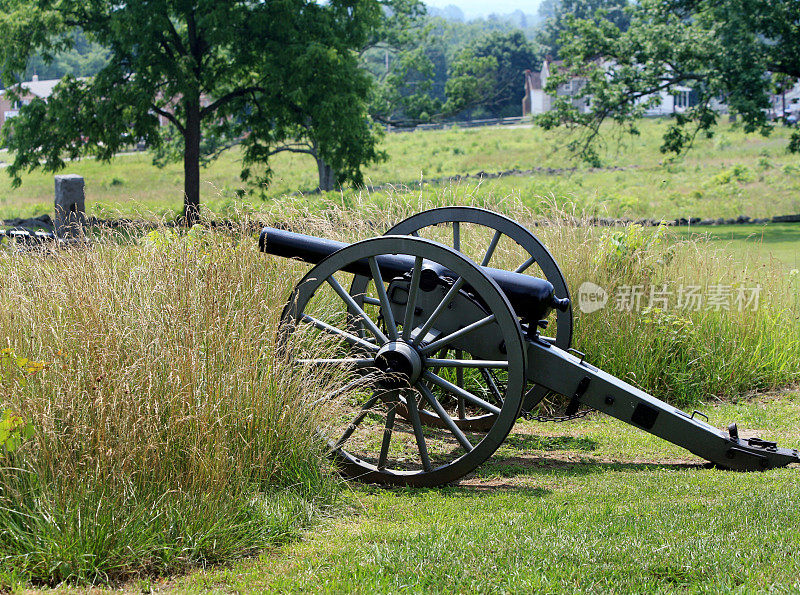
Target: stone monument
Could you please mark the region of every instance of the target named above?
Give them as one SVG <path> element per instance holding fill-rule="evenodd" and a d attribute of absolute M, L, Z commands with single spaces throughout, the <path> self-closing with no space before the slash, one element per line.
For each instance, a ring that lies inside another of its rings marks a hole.
<path fill-rule="evenodd" d="M 62 238 L 71 238 L 80 237 L 83 231 L 83 226 L 86 222 L 85 209 L 85 184 L 82 176 L 72 174 L 55 176 L 55 215 L 54 224 L 56 236 Z"/>

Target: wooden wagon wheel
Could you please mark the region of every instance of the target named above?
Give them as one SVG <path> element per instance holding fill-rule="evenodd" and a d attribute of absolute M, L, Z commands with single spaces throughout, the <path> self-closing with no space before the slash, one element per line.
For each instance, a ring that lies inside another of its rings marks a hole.
<path fill-rule="evenodd" d="M 329 379 L 337 386 L 317 401 L 327 409 L 329 427 L 323 428 L 331 452 L 346 475 L 366 481 L 399 485 L 434 486 L 458 479 L 485 461 L 500 446 L 518 417 L 526 383 L 526 350 L 518 318 L 500 288 L 480 267 L 451 248 L 432 241 L 405 236 L 385 236 L 359 242 L 339 250 L 313 267 L 294 289 L 281 320 L 281 349 L 290 349 L 295 363 Z M 377 304 L 357 302 L 344 287 L 354 276 L 346 271 L 368 263 Z M 442 371 L 463 369 L 477 379 L 482 368 L 503 373 L 502 388 L 485 386 L 478 388 L 456 386 Z M 461 400 L 491 416 L 492 423 L 485 433 L 475 434 L 458 427 L 455 406 Z M 405 277 L 388 279 L 381 269 L 381 257 L 388 254 L 403 255 L 413 263 Z M 454 346 L 464 346 L 473 334 L 488 338 L 480 342 L 491 359 L 476 359 L 479 348 L 460 359 L 436 356 Z M 447 286 L 431 288 L 425 284 L 425 271 L 432 265 L 446 268 L 454 277 L 446 279 Z M 461 308 L 457 315 L 465 318 L 466 329 L 453 324 L 454 314 L 447 309 L 455 298 L 469 306 L 467 314 Z M 440 422 L 437 426 L 421 424 L 420 405 Z M 346 312 L 353 313 L 367 334 L 360 335 Z M 401 292 L 404 306 L 398 306 L 397 292 Z M 443 394 L 455 397 L 447 401 L 439 397 Z"/>
<path fill-rule="evenodd" d="M 569 292 L 565 278 L 554 258 L 538 238 L 526 228 L 509 218 L 485 209 L 467 206 L 437 208 L 416 214 L 398 223 L 387 231 L 385 235 L 408 235 L 446 241 L 456 249 L 483 266 L 494 266 L 498 256 L 498 247 L 508 247 L 509 243 L 522 249 L 521 260 L 509 267 L 500 265 L 495 267 L 546 278 L 554 287 L 557 296 L 569 298 Z M 554 344 L 563 349 L 569 349 L 573 331 L 573 316 L 571 307 L 564 312 L 556 311 L 551 326 L 545 332 Z M 455 422 L 462 430 L 477 431 L 486 431 L 493 425 L 493 414 L 463 406 L 459 410 Z M 547 395 L 547 390 L 537 385 L 531 385 L 524 398 L 523 411 L 529 411 Z M 371 299 L 366 295 L 369 278 L 356 276 L 349 292 L 360 304 Z M 419 413 L 424 424 L 436 426 L 441 424 L 439 418 L 424 408 Z M 485 382 L 501 386 L 503 379 L 494 377 L 492 370 L 480 370 Z M 463 386 L 463 374 L 456 373 L 455 384 Z M 437 387 L 430 387 L 434 392 L 438 392 Z"/>

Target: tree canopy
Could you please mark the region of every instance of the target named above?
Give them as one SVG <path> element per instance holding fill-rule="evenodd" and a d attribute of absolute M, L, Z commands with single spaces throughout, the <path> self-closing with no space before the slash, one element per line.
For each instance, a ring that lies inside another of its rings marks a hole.
<path fill-rule="evenodd" d="M 108 0 L 0 0 L 0 36 L 7 42 L 0 46 L 0 69 L 7 87 L 13 87 L 28 66 L 30 56 L 41 53 L 47 59 L 75 46 L 71 32 L 80 27 L 87 40 L 109 50 L 109 61 L 92 79 L 64 78 L 47 102 L 34 100 L 4 126 L 4 138 L 15 157 L 8 170 L 18 185 L 20 172 L 40 167 L 52 171 L 63 168 L 66 160 L 88 155 L 107 160 L 131 142 L 142 140 L 161 150 L 162 157 L 182 157 L 184 165 L 185 217 L 191 223 L 199 214 L 199 166 L 202 158 L 211 158 L 235 139 L 245 139 L 243 178 L 252 178 L 250 168 L 282 150 L 311 152 L 320 164 L 321 184 L 348 181 L 361 183 L 361 166 L 380 157 L 375 128 L 367 112 L 371 83 L 359 62 L 359 52 L 382 34 L 385 8 L 401 12 L 416 3 L 409 0 L 287 0 L 280 2 L 220 2 L 216 0 L 131 0 L 122 4 Z M 159 117 L 171 125 L 159 126 Z"/>
<path fill-rule="evenodd" d="M 676 115 L 663 138 L 662 151 L 679 153 L 689 147 L 698 133 L 711 134 L 721 112 L 727 110 L 740 119 L 746 131 L 768 133 L 771 125 L 766 116 L 775 74 L 800 78 L 800 4 L 794 0 L 641 0 L 626 7 L 630 26 L 623 27 L 597 15 L 586 18 L 567 17 L 565 30 L 560 39 L 565 65 L 548 83 L 548 91 L 554 94 L 560 85 L 574 77 L 581 77 L 585 82 L 578 96 L 591 99 L 591 111 L 581 112 L 574 96 L 558 96 L 553 111 L 540 116 L 540 123 L 547 128 L 564 124 L 581 130 L 570 146 L 586 160 L 597 161 L 594 143 L 599 137 L 601 123 L 611 120 L 635 135 L 637 120 L 647 108 L 660 100 L 659 93 L 675 93 L 677 85 L 691 88 L 696 99 L 695 105 Z M 800 137 L 795 133 L 791 147 L 800 147 Z"/>
<path fill-rule="evenodd" d="M 560 58 L 561 48 L 561 36 L 568 28 L 570 23 L 576 19 L 590 19 L 598 17 L 608 20 L 618 28 L 624 31 L 628 25 L 628 16 L 625 8 L 628 4 L 628 0 L 544 0 L 539 7 L 539 16 L 546 20 L 536 34 L 536 41 L 545 47 L 550 55 L 555 58 Z"/>
<path fill-rule="evenodd" d="M 50 55 L 36 54 L 31 57 L 24 75 L 24 79 L 29 79 L 36 74 L 41 80 L 48 79 L 59 79 L 67 75 L 71 75 L 75 77 L 90 77 L 95 75 L 108 64 L 110 53 L 100 45 L 89 41 L 80 29 L 74 29 L 68 35 L 72 38 L 67 49 Z"/>
<path fill-rule="evenodd" d="M 506 33 L 495 32 L 485 36 L 468 45 L 457 55 L 450 68 L 450 76 L 446 88 L 449 109 L 453 112 L 479 108 L 490 117 L 504 117 L 518 115 L 521 110 L 523 70 L 535 68 L 541 63 L 541 51 L 532 43 L 527 40 L 521 31 L 517 30 Z"/>
<path fill-rule="evenodd" d="M 410 126 L 431 121 L 444 121 L 474 115 L 501 115 L 495 104 L 489 111 L 481 102 L 496 103 L 496 96 L 503 94 L 502 87 L 510 83 L 514 88 L 502 109 L 502 115 L 519 115 L 520 109 L 522 69 L 539 67 L 540 55 L 537 46 L 530 41 L 535 35 L 536 27 L 518 12 L 506 18 L 491 16 L 485 19 L 475 19 L 465 22 L 428 15 L 419 15 L 404 31 L 403 42 L 389 47 L 385 44 L 369 49 L 364 55 L 366 66 L 379 83 L 371 111 L 377 121 L 397 126 Z M 500 70 L 508 64 L 507 58 L 518 61 L 516 78 L 506 80 Z M 476 52 L 484 58 L 493 52 L 499 60 L 498 64 L 484 69 L 485 61 L 474 60 Z M 509 40 L 514 44 L 505 48 L 500 47 Z M 473 86 L 470 77 L 480 77 Z M 460 81 L 447 82 L 455 77 L 462 77 Z"/>

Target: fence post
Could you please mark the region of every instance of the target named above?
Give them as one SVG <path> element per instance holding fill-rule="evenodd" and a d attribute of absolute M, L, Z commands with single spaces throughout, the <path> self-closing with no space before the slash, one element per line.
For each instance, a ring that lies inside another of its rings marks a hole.
<path fill-rule="evenodd" d="M 80 236 L 85 220 L 85 184 L 82 176 L 72 174 L 55 176 L 55 218 L 54 222 L 55 232 L 58 237 L 75 237 Z"/>

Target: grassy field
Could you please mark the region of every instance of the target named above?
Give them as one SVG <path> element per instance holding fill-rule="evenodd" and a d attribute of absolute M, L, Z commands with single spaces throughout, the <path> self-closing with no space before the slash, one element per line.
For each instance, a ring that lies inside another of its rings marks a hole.
<path fill-rule="evenodd" d="M 786 265 L 789 269 L 800 269 L 800 224 L 796 223 L 785 224 L 713 226 L 714 227 L 675 228 L 674 233 L 681 238 L 705 238 L 733 254 L 743 263 L 752 263 L 754 258 L 763 262 L 777 261 Z"/>
<path fill-rule="evenodd" d="M 319 524 L 297 541 L 264 551 L 260 556 L 225 566 L 208 568 L 181 577 L 145 578 L 123 584 L 116 592 L 245 593 L 273 592 L 490 593 L 575 593 L 796 592 L 800 587 L 800 538 L 795 511 L 800 503 L 799 469 L 791 468 L 760 473 L 735 473 L 706 468 L 703 462 L 678 448 L 613 419 L 597 415 L 563 424 L 520 422 L 492 460 L 455 485 L 437 489 L 382 489 L 355 484 L 344 494 L 350 513 Z M 794 390 L 730 404 L 703 407 L 713 425 L 722 426 L 734 420 L 756 436 L 800 445 L 800 393 Z M 67 586 L 57 592 L 75 592 Z"/>
<path fill-rule="evenodd" d="M 0 589 L 20 579 L 38 584 L 101 583 L 141 574 L 163 574 L 236 559 L 289 539 L 336 501 L 337 483 L 325 470 L 323 447 L 315 437 L 320 411 L 309 403 L 319 380 L 302 375 L 274 353 L 277 315 L 286 290 L 267 281 L 285 274 L 287 264 L 269 263 L 257 252 L 254 241 L 234 242 L 230 237 L 160 230 L 135 242 L 105 241 L 88 250 L 75 249 L 48 256 L 0 251 L 0 274 L 4 282 L 0 310 Z"/>
<path fill-rule="evenodd" d="M 229 568 L 206 570 L 160 587 L 181 592 L 442 592 L 508 593 L 641 592 L 795 592 L 800 588 L 800 563 L 796 511 L 800 501 L 798 468 L 743 474 L 703 468 L 702 462 L 681 450 L 612 419 L 596 417 L 560 425 L 521 423 L 495 457 L 475 474 L 454 486 L 435 490 L 383 490 L 355 485 L 351 494 L 352 515 L 330 523 L 299 541 Z M 760 435 L 800 445 L 800 394 L 793 392 L 755 401 L 706 408 L 715 426 L 738 420 L 741 427 L 760 429 Z"/>
<path fill-rule="evenodd" d="M 798 468 L 743 475 L 707 469 L 685 452 L 611 419 L 592 416 L 563 426 L 522 422 L 492 460 L 459 484 L 436 490 L 381 490 L 364 486 L 342 487 L 328 471 L 313 430 L 328 423 L 314 403 L 324 381 L 295 373 L 274 357 L 277 319 L 292 285 L 308 266 L 258 254 L 251 224 L 289 223 L 298 230 L 347 241 L 370 237 L 412 212 L 445 204 L 473 204 L 498 210 L 527 225 L 548 221 L 535 230 L 560 263 L 572 292 L 587 279 L 610 290 L 629 285 L 763 286 L 759 306 L 752 309 L 615 309 L 577 315 L 575 344 L 590 361 L 676 405 L 703 408 L 719 428 L 732 421 L 782 445 L 800 446 L 800 292 L 798 224 L 638 230 L 575 225 L 573 216 L 696 216 L 769 215 L 800 212 L 800 184 L 781 129 L 771 138 L 747 137 L 727 126 L 679 163 L 664 165 L 656 150 L 658 123 L 648 123 L 641 139 L 606 156 L 606 163 L 628 169 L 566 172 L 357 193 L 280 197 L 314 185 L 311 163 L 280 160 L 276 182 L 265 201 L 236 202 L 236 154 L 228 155 L 204 171 L 206 204 L 241 221 L 243 229 L 225 233 L 160 229 L 148 234 L 104 237 L 97 248 L 42 259 L 0 250 L 4 291 L 0 293 L 1 409 L 18 417 L 20 442 L 0 471 L 0 588 L 104 583 L 139 592 L 159 588 L 188 592 L 354 592 L 798 591 L 800 539 L 795 511 L 800 501 Z M 559 167 L 562 158 L 550 148 L 559 140 L 536 129 L 494 129 L 392 134 L 384 141 L 393 160 L 369 170 L 374 183 L 514 168 Z M 145 154 L 122 156 L 109 166 L 86 160 L 68 171 L 86 175 L 90 212 L 103 216 L 143 212 L 171 217 L 180 208 L 180 170 L 152 168 Z M 51 212 L 52 176 L 34 174 L 16 191 L 0 184 L 0 217 Z M 512 248 L 498 248 L 499 265 L 513 268 L 520 255 Z"/>
<path fill-rule="evenodd" d="M 361 201 L 380 203 L 389 201 L 424 202 L 441 195 L 435 184 L 419 186 L 419 181 L 482 172 L 555 168 L 554 172 L 479 181 L 467 180 L 452 188 L 447 202 L 482 201 L 497 204 L 510 200 L 522 202 L 534 210 L 547 209 L 554 203 L 563 209 L 606 216 L 674 218 L 692 216 L 710 218 L 746 216 L 761 217 L 800 212 L 800 161 L 787 153 L 788 131 L 778 127 L 770 137 L 747 135 L 731 124 L 721 125 L 712 139 L 699 139 L 695 148 L 681 160 L 669 161 L 658 150 L 664 122 L 648 121 L 642 125 L 642 135 L 619 143 L 611 139 L 603 154 L 604 169 L 591 170 L 572 162 L 562 149 L 565 139 L 560 132 L 546 133 L 537 128 L 490 128 L 411 132 L 387 134 L 382 144 L 390 158 L 385 162 L 368 167 L 365 173 L 369 184 L 402 184 L 401 188 L 365 193 L 352 191 L 307 197 L 313 204 L 352 204 Z M 182 204 L 182 170 L 178 164 L 157 170 L 145 153 L 120 156 L 110 165 L 87 161 L 72 163 L 66 171 L 83 175 L 87 181 L 87 198 L 90 212 L 101 215 L 117 212 L 131 214 L 142 210 L 171 215 L 179 211 Z M 36 173 L 24 176 L 22 188 L 12 190 L 7 176 L 0 176 L 0 218 L 51 212 L 53 183 L 51 174 Z M 202 170 L 202 203 L 216 210 L 229 211 L 237 207 L 236 191 L 240 188 L 238 152 L 232 151 Z M 280 200 L 285 193 L 306 192 L 316 187 L 314 162 L 303 156 L 282 154 L 274 160 L 275 176 L 271 187 L 263 192 L 266 202 Z M 265 206 L 262 200 L 253 196 L 248 203 L 257 208 Z M 9 157 L 0 152 L 0 161 Z"/>

